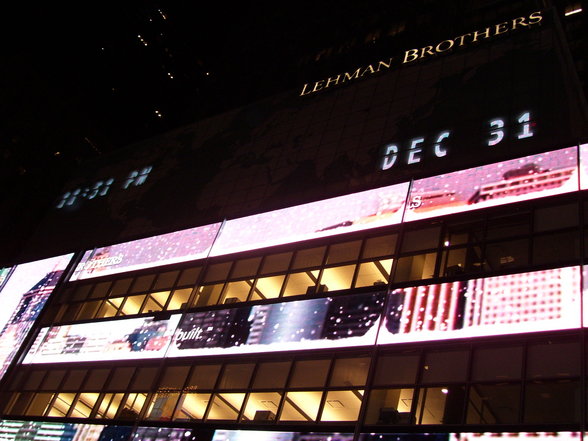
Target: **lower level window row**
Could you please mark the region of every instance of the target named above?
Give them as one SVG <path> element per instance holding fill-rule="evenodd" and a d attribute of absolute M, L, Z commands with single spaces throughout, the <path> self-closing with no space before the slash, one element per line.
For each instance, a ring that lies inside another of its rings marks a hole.
<path fill-rule="evenodd" d="M 15 393 L 10 401 L 8 415 L 133 420 L 140 419 L 158 421 L 206 421 L 257 422 L 356 422 L 360 416 L 361 405 L 366 394 L 364 389 L 320 390 L 247 392 L 197 392 L 159 391 L 153 394 L 116 392 L 112 393 L 87 392 L 75 393 Z M 580 382 L 576 380 L 528 382 L 522 395 L 522 385 L 515 383 L 470 385 L 467 392 L 465 385 L 447 385 L 418 388 L 389 388 L 375 389 L 370 392 L 364 422 L 368 425 L 488 424 L 543 423 L 580 423 Z"/>

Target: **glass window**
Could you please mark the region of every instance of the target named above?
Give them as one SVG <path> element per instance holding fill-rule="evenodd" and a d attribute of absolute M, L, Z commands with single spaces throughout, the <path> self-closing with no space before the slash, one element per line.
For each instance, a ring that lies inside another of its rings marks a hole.
<path fill-rule="evenodd" d="M 124 393 L 106 393 L 102 398 L 98 407 L 95 417 L 98 418 L 104 418 L 113 419 L 116 415 L 116 414 L 124 396 Z"/>
<path fill-rule="evenodd" d="M 324 254 L 327 246 L 320 246 L 322 247 L 310 248 L 312 249 L 299 250 L 296 254 L 293 265 L 292 269 L 300 269 L 304 268 L 317 267 L 322 265 Z"/>
<path fill-rule="evenodd" d="M 171 288 L 178 276 L 179 271 L 171 271 L 163 273 L 158 275 L 157 281 L 155 282 L 154 289 L 157 290 L 165 290 Z"/>
<path fill-rule="evenodd" d="M 290 370 L 291 362 L 289 361 L 285 361 L 281 362 L 268 362 L 260 363 L 256 372 L 255 379 L 253 385 L 253 389 L 275 389 L 282 388 L 285 386 L 288 374 Z"/>
<path fill-rule="evenodd" d="M 245 395 L 244 393 L 218 393 L 213 395 L 211 406 L 208 413 L 207 420 L 223 420 L 232 421 L 236 420 L 244 401 Z"/>
<path fill-rule="evenodd" d="M 24 385 L 24 390 L 37 390 L 39 387 L 45 375 L 46 371 L 44 370 L 33 370 L 29 375 Z"/>
<path fill-rule="evenodd" d="M 161 389 L 182 389 L 183 386 L 190 369 L 190 366 L 172 366 L 166 368 L 163 377 L 160 382 L 159 387 Z"/>
<path fill-rule="evenodd" d="M 527 234 L 530 232 L 530 213 L 526 212 L 522 213 L 510 214 L 488 219 L 488 224 L 486 238 L 490 240 Z"/>
<path fill-rule="evenodd" d="M 89 284 L 85 284 L 87 285 L 81 285 L 76 288 L 72 297 L 72 300 L 77 301 L 86 299 L 93 285 Z M 108 285 L 110 285 L 110 282 L 108 282 Z"/>
<path fill-rule="evenodd" d="M 413 402 L 414 389 L 375 389 L 370 392 L 369 402 L 366 417 L 366 424 L 407 424 L 411 423 L 411 410 Z"/>
<path fill-rule="evenodd" d="M 130 292 L 135 293 L 144 292 L 150 290 L 152 284 L 155 278 L 155 275 L 147 275 L 141 276 L 136 278 L 134 283 Z"/>
<path fill-rule="evenodd" d="M 223 294 L 223 299 L 221 303 L 227 304 L 246 301 L 253 285 L 253 280 L 245 280 L 243 281 L 236 281 L 227 283 L 225 290 Z"/>
<path fill-rule="evenodd" d="M 210 401 L 211 393 L 186 393 L 181 396 L 174 419 L 179 421 L 202 420 L 206 411 L 208 405 Z"/>
<path fill-rule="evenodd" d="M 200 286 L 197 290 L 197 294 L 193 302 L 198 307 L 217 304 L 224 286 L 224 282 L 220 284 Z"/>
<path fill-rule="evenodd" d="M 324 386 L 330 365 L 331 360 L 328 359 L 324 360 L 305 360 L 296 362 L 294 366 L 294 371 L 288 387 L 295 388 L 322 387 Z"/>
<path fill-rule="evenodd" d="M 578 207 L 577 203 L 573 203 L 569 204 L 548 207 L 536 208 L 534 214 L 534 230 L 538 232 L 577 226 L 579 217 L 578 212 Z"/>
<path fill-rule="evenodd" d="M 174 410 L 180 396 L 179 392 L 162 391 L 155 394 L 152 399 L 147 414 L 147 419 L 168 421 L 172 419 Z"/>
<path fill-rule="evenodd" d="M 184 288 L 182 289 L 177 289 L 173 291 L 173 293 L 169 299 L 169 303 L 167 305 L 166 310 L 175 310 L 182 309 L 186 307 L 193 292 L 193 288 Z"/>
<path fill-rule="evenodd" d="M 188 382 L 186 388 L 190 390 L 205 389 L 211 389 L 215 386 L 217 379 L 221 366 L 219 365 L 198 365 L 193 368 L 192 373 Z"/>
<path fill-rule="evenodd" d="M 260 274 L 264 275 L 274 273 L 283 272 L 287 271 L 290 264 L 291 259 L 293 252 L 282 253 L 269 255 L 265 256 L 260 273 Z"/>
<path fill-rule="evenodd" d="M 330 245 L 328 254 L 327 263 L 328 265 L 335 264 L 346 262 L 355 261 L 358 259 L 361 246 L 362 242 L 361 240 L 354 241 Z"/>
<path fill-rule="evenodd" d="M 413 384 L 415 381 L 420 357 L 417 353 L 413 355 L 397 355 L 383 356 L 379 357 L 374 380 L 374 385 L 408 384 Z"/>
<path fill-rule="evenodd" d="M 62 417 L 67 415 L 75 397 L 75 393 L 58 393 L 55 397 L 50 409 L 47 413 L 47 416 Z"/>
<path fill-rule="evenodd" d="M 464 245 L 471 243 L 481 242 L 483 238 L 483 221 L 473 221 L 469 220 L 464 222 L 455 222 L 449 223 L 446 227 L 446 232 L 444 238 L 443 245 L 446 246 Z"/>
<path fill-rule="evenodd" d="M 223 281 L 227 279 L 230 268 L 231 268 L 232 262 L 224 262 L 210 265 L 207 270 L 204 280 L 205 283 L 220 281 Z"/>
<path fill-rule="evenodd" d="M 289 274 L 287 278 L 286 285 L 283 296 L 287 296 L 307 294 L 315 294 L 319 273 L 318 269 L 313 271 L 308 271 Z"/>
<path fill-rule="evenodd" d="M 542 264 L 554 262 L 559 262 L 568 260 L 579 259 L 580 255 L 580 241 L 577 231 L 572 231 L 548 235 L 544 235 L 534 238 L 533 243 L 533 264 Z"/>
<path fill-rule="evenodd" d="M 282 397 L 281 393 L 275 392 L 258 392 L 249 394 L 243 415 L 243 419 L 246 421 L 271 421 L 275 420 L 279 405 Z"/>
<path fill-rule="evenodd" d="M 103 301 L 90 301 L 81 305 L 81 309 L 78 316 L 75 318 L 78 320 L 82 320 L 87 319 L 94 318 L 102 302 Z M 69 319 L 74 320 L 74 316 Z"/>
<path fill-rule="evenodd" d="M 118 310 L 124 299 L 124 297 L 117 298 L 104 300 L 96 315 L 97 318 L 109 317 L 113 317 L 117 314 Z"/>
<path fill-rule="evenodd" d="M 94 290 L 93 289 L 91 296 L 91 298 L 99 298 L 106 297 L 109 293 L 110 288 L 112 283 L 111 281 L 107 281 L 105 282 L 101 282 L 95 285 Z"/>
<path fill-rule="evenodd" d="M 100 394 L 98 393 L 80 393 L 71 411 L 71 417 L 76 418 L 90 418 L 92 410 L 96 404 Z"/>
<path fill-rule="evenodd" d="M 291 391 L 286 394 L 282 411 L 280 417 L 280 421 L 315 421 L 317 416 L 322 396 L 322 391 L 309 391 L 293 392 Z"/>
<path fill-rule="evenodd" d="M 135 391 L 143 391 L 150 390 L 152 386 L 156 376 L 158 374 L 159 368 L 155 367 L 143 367 L 138 369 L 136 375 L 134 376 L 130 390 Z"/>
<path fill-rule="evenodd" d="M 85 369 L 75 369 L 69 371 L 67 378 L 62 387 L 63 390 L 78 390 L 82 383 L 87 372 Z"/>
<path fill-rule="evenodd" d="M 43 416 L 54 394 L 52 393 L 38 393 L 34 395 L 34 396 L 25 414 L 25 415 L 30 416 Z"/>
<path fill-rule="evenodd" d="M 445 351 L 443 352 L 431 352 L 427 353 L 424 366 L 423 365 L 422 383 L 448 382 L 462 382 L 466 380 L 467 368 L 469 353 L 468 351 Z"/>
<path fill-rule="evenodd" d="M 272 276 L 260 278 L 256 280 L 254 291 L 252 295 L 252 300 L 264 299 L 277 298 L 281 292 L 281 288 L 285 279 L 285 275 L 279 275 L 277 276 Z"/>
<path fill-rule="evenodd" d="M 370 364 L 370 360 L 367 356 L 360 358 L 352 358 L 336 359 L 330 382 L 330 386 L 338 387 L 345 386 L 361 386 L 365 385 Z"/>
<path fill-rule="evenodd" d="M 84 387 L 85 390 L 97 391 L 102 389 L 110 372 L 110 369 L 95 369 L 91 371 Z"/>
<path fill-rule="evenodd" d="M 491 269 L 505 269 L 519 267 L 528 265 L 529 261 L 529 239 L 521 239 L 519 240 L 512 240 L 496 243 L 491 243 L 486 245 L 486 259 Z"/>
<path fill-rule="evenodd" d="M 120 368 L 116 368 L 109 382 L 108 386 L 106 390 L 113 391 L 119 391 L 126 390 L 128 386 L 135 369 L 134 367 L 122 367 Z"/>
<path fill-rule="evenodd" d="M 359 267 L 357 278 L 355 283 L 355 287 L 376 286 L 387 285 L 389 280 L 391 268 L 394 259 L 386 259 L 388 260 L 383 260 L 361 263 Z"/>
<path fill-rule="evenodd" d="M 49 371 L 43 382 L 42 387 L 41 385 L 41 390 L 56 390 L 58 389 L 65 374 L 66 370 L 52 370 L 54 371 Z"/>
<path fill-rule="evenodd" d="M 135 296 L 131 296 L 127 297 L 121 309 L 121 315 L 131 315 L 138 314 L 140 311 L 144 301 L 146 297 L 145 295 L 137 295 Z"/>
<path fill-rule="evenodd" d="M 324 286 L 326 291 L 334 291 L 348 289 L 351 287 L 356 265 L 354 264 L 343 266 L 333 267 L 324 269 L 321 278 L 321 285 Z"/>
<path fill-rule="evenodd" d="M 261 257 L 256 257 L 254 258 L 244 259 L 236 261 L 231 274 L 231 278 L 254 277 L 257 273 L 261 261 Z"/>
<path fill-rule="evenodd" d="M 435 267 L 437 255 L 436 253 L 428 253 L 426 254 L 421 254 L 413 256 L 402 257 L 398 259 L 397 266 L 394 278 L 396 282 L 425 279 L 435 277 Z"/>
<path fill-rule="evenodd" d="M 382 236 L 378 237 L 370 238 L 366 240 L 362 256 L 363 259 L 376 258 L 391 255 L 395 253 L 395 250 L 397 238 L 397 234 L 392 234 L 390 235 Z"/>
<path fill-rule="evenodd" d="M 195 268 L 191 268 L 183 270 L 178 282 L 178 286 L 195 285 L 201 270 L 200 266 Z"/>
<path fill-rule="evenodd" d="M 137 419 L 146 401 L 147 395 L 142 393 L 131 393 L 126 396 L 123 404 L 119 414 L 118 418 L 129 420 L 133 420 Z"/>
<path fill-rule="evenodd" d="M 126 294 L 129 290 L 131 284 L 133 280 L 132 278 L 125 278 L 127 279 L 123 279 L 115 281 L 111 293 L 110 291 L 110 296 L 118 296 Z"/>
<path fill-rule="evenodd" d="M 446 387 L 439 387 L 425 388 L 420 391 L 417 409 L 416 420 L 416 424 L 461 424 L 464 404 L 465 392 L 463 386 L 448 386 Z"/>
<path fill-rule="evenodd" d="M 548 341 L 544 343 L 531 345 L 528 347 L 527 360 L 527 374 L 528 378 L 568 378 L 580 375 L 580 345 L 576 342 L 554 342 Z"/>
<path fill-rule="evenodd" d="M 493 348 L 480 348 L 475 350 L 472 375 L 472 380 L 477 381 L 500 381 L 517 379 L 521 379 L 521 373 L 523 356 L 522 347 L 501 347 Z"/>
<path fill-rule="evenodd" d="M 145 304 L 143 307 L 142 312 L 156 311 L 160 311 L 164 309 L 170 294 L 170 291 L 161 291 L 159 292 L 154 292 L 149 295 Z"/>
<path fill-rule="evenodd" d="M 524 422 L 529 423 L 543 424 L 556 423 L 576 423 L 580 421 L 581 397 L 580 383 L 578 381 L 560 380 L 561 381 L 543 382 L 533 382 L 526 385 L 525 402 Z"/>
<path fill-rule="evenodd" d="M 467 414 L 467 424 L 513 424 L 518 422 L 519 417 L 520 385 L 516 384 L 483 384 L 470 386 Z"/>
<path fill-rule="evenodd" d="M 328 391 L 323 409 L 321 415 L 320 421 L 355 421 L 358 417 L 364 391 L 362 390 L 339 390 L 337 391 Z"/>
<path fill-rule="evenodd" d="M 439 243 L 440 227 L 433 227 L 410 231 L 405 233 L 402 245 L 402 252 L 411 252 L 429 249 L 437 248 Z"/>
<path fill-rule="evenodd" d="M 220 389 L 245 389 L 248 387 L 255 364 L 251 363 L 244 364 L 230 364 L 226 365 L 218 387 Z"/>

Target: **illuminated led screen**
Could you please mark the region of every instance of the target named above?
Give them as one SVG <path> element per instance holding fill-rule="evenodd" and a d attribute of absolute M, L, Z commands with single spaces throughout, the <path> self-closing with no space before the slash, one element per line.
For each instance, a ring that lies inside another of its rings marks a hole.
<path fill-rule="evenodd" d="M 369 345 L 375 344 L 376 334 L 384 302 L 385 293 L 371 293 L 348 296 L 305 300 L 264 305 L 258 305 L 186 314 L 180 323 L 168 352 L 168 357 L 181 356 L 277 351 Z"/>
<path fill-rule="evenodd" d="M 52 363 L 82 361 L 111 360 L 155 358 L 162 358 L 169 345 L 181 314 L 174 314 L 169 319 L 156 321 L 152 317 L 104 322 L 83 323 L 79 324 L 58 326 L 42 329 L 22 363 Z"/>
<path fill-rule="evenodd" d="M 66 441 L 82 440 L 85 441 L 101 441 L 106 440 L 127 441 L 131 439 L 132 431 L 132 427 L 122 426 L 114 426 L 83 424 L 48 422 L 0 420 L 0 440 L 12 440 L 16 441 L 23 440 Z"/>
<path fill-rule="evenodd" d="M 0 271 L 0 326 L 0 378 L 2 377 L 21 345 L 59 280 L 71 259 L 73 254 L 66 255 L 18 265 L 14 267 Z"/>
<path fill-rule="evenodd" d="M 359 435 L 359 441 L 497 441 L 503 438 L 507 440 L 515 439 L 543 441 L 581 441 L 583 432 L 486 432 L 482 433 L 466 432 L 460 433 L 363 433 Z M 212 441 L 353 441 L 353 433 L 292 432 L 257 431 L 237 430 L 216 430 L 214 434 Z"/>
<path fill-rule="evenodd" d="M 198 259 L 206 257 L 222 224 L 216 223 L 208 225 L 179 231 L 86 251 L 71 277 L 70 281 L 85 279 L 152 267 Z"/>
<path fill-rule="evenodd" d="M 575 146 L 563 149 L 525 157 L 413 181 L 403 221 L 410 221 L 445 215 L 482 208 L 559 194 L 578 190 L 578 181 L 577 150 Z"/>
<path fill-rule="evenodd" d="M 150 427 L 140 427 L 142 426 L 136 428 L 133 437 L 133 441 L 165 441 L 169 440 L 176 441 L 191 441 L 204 440 L 194 429 L 176 428 Z M 210 435 L 204 439 L 205 440 L 209 439 Z"/>
<path fill-rule="evenodd" d="M 584 144 L 579 146 L 580 156 L 580 188 L 583 190 L 588 188 L 588 144 Z"/>
<path fill-rule="evenodd" d="M 436 340 L 458 337 L 484 336 L 561 329 L 576 328 L 580 326 L 580 266 L 562 268 L 478 279 L 397 289 L 389 294 L 384 320 L 378 338 L 379 344 Z"/>
<path fill-rule="evenodd" d="M 216 256 L 315 238 L 335 235 L 400 223 L 402 219 L 403 209 L 408 190 L 408 182 L 395 185 L 306 204 L 227 221 L 212 249 L 211 256 Z"/>

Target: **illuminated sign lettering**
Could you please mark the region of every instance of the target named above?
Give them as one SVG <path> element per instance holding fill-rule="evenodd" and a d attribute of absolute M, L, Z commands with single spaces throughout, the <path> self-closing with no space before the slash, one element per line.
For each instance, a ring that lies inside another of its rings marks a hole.
<path fill-rule="evenodd" d="M 428 58 L 429 57 L 451 52 L 455 48 L 459 48 L 507 33 L 513 31 L 523 28 L 527 29 L 540 23 L 543 19 L 541 10 L 532 13 L 527 17 L 518 17 L 506 22 L 499 23 L 481 30 L 470 32 L 451 39 L 444 40 L 435 44 L 413 49 L 405 50 L 401 65 Z M 329 88 L 333 86 L 341 85 L 356 80 L 378 73 L 384 69 L 387 70 L 393 67 L 393 61 L 396 57 L 391 57 L 386 61 L 382 61 L 366 66 L 359 67 L 351 73 L 347 72 L 341 73 L 331 77 L 311 83 L 305 83 L 299 96 L 307 96 Z"/>
<path fill-rule="evenodd" d="M 115 178 L 109 178 L 105 180 L 100 180 L 88 186 L 80 187 L 70 191 L 65 192 L 60 198 L 56 206 L 57 209 L 61 209 L 65 207 L 72 206 L 80 199 L 92 200 L 98 197 L 106 196 L 115 182 Z M 138 170 L 132 170 L 121 186 L 121 190 L 125 190 L 132 186 L 136 187 L 141 185 L 146 181 L 149 174 L 152 170 L 151 165 Z"/>
<path fill-rule="evenodd" d="M 409 165 L 416 164 L 421 162 L 426 138 L 421 137 L 411 139 L 408 149 L 404 153 L 404 164 Z M 506 134 L 506 124 L 504 119 L 500 118 L 496 118 L 489 121 L 489 136 L 485 144 L 491 147 L 500 143 L 504 138 Z M 532 129 L 536 123 L 532 121 L 530 111 L 526 111 L 517 117 L 516 121 L 519 127 L 513 137 L 517 139 L 526 139 L 534 136 Z M 380 170 L 388 170 L 398 163 L 398 158 L 401 153 L 397 143 L 386 144 L 383 150 L 383 156 L 380 163 Z M 446 145 L 446 140 L 451 136 L 451 131 L 447 130 L 437 134 L 434 142 L 431 146 L 432 154 L 438 158 L 446 156 L 449 151 Z"/>

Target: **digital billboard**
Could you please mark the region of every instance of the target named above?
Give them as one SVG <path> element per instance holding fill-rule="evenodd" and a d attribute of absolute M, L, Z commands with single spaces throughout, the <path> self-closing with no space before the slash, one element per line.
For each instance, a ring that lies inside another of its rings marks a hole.
<path fill-rule="evenodd" d="M 267 431 L 228 430 L 215 430 L 212 441 L 353 441 L 354 437 L 354 433 L 342 433 L 306 432 L 289 432 Z"/>
<path fill-rule="evenodd" d="M 389 294 L 384 318 L 378 338 L 378 344 L 432 340 L 440 340 L 450 338 L 492 335 L 575 328 L 580 327 L 581 320 L 580 305 L 580 266 L 555 269 L 460 281 L 396 289 Z"/>
<path fill-rule="evenodd" d="M 111 360 L 157 358 L 163 357 L 175 331 L 180 315 L 176 314 L 165 320 L 156 320 L 152 317 L 146 317 L 104 322 L 84 323 L 50 327 L 41 329 L 35 341 L 25 357 L 23 363 L 52 363 L 82 361 Z"/>
<path fill-rule="evenodd" d="M 89 424 L 81 424 L 50 422 L 7 420 L 0 420 L 0 440 L 7 441 L 27 441 L 32 440 L 57 441 L 130 441 L 132 433 L 132 427 L 128 426 L 112 426 Z"/>
<path fill-rule="evenodd" d="M 401 221 L 409 184 L 403 183 L 395 185 L 291 207 L 241 218 L 228 220 L 225 224 L 211 251 L 211 257 L 266 247 L 373 228 L 381 226 L 399 224 Z"/>
<path fill-rule="evenodd" d="M 414 181 L 411 188 L 403 221 L 410 221 L 445 215 L 482 208 L 570 192 L 578 190 L 578 164 L 576 147 L 567 148 L 440 175 Z"/>
<path fill-rule="evenodd" d="M 370 293 L 339 297 L 331 297 L 262 305 L 247 306 L 227 309 L 189 313 L 184 316 L 180 324 L 167 353 L 167 357 L 262 352 L 371 345 L 375 344 L 376 336 L 384 303 L 385 293 Z"/>
<path fill-rule="evenodd" d="M 21 345 L 57 284 L 71 259 L 73 254 L 60 256 L 22 264 L 0 271 L 0 302 L 2 306 L 0 310 L 0 378 L 2 377 Z"/>
<path fill-rule="evenodd" d="M 580 165 L 579 170 L 580 168 L 580 188 L 583 190 L 588 188 L 588 144 L 583 144 L 579 146 Z"/>
<path fill-rule="evenodd" d="M 80 262 L 77 266 L 70 280 L 72 281 L 114 274 L 169 264 L 183 262 L 203 258 L 207 256 L 220 228 L 221 223 L 212 224 L 127 242 L 86 251 Z"/>

